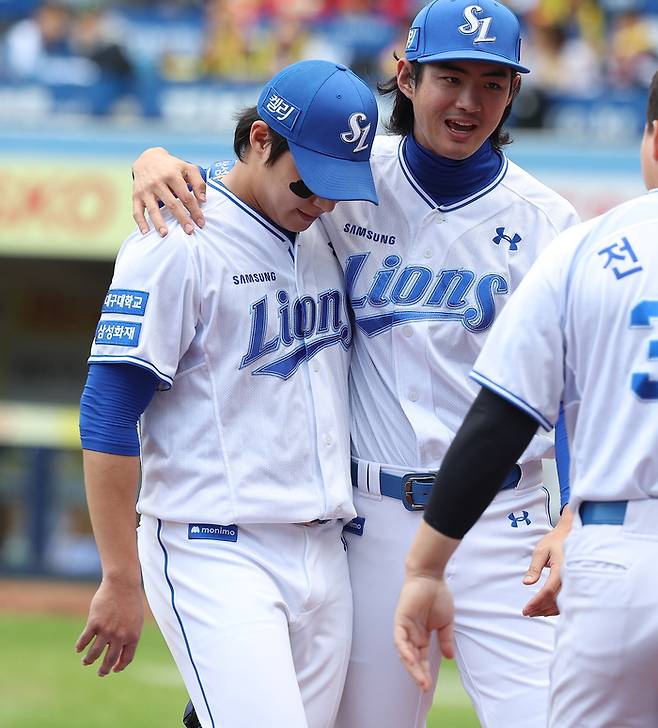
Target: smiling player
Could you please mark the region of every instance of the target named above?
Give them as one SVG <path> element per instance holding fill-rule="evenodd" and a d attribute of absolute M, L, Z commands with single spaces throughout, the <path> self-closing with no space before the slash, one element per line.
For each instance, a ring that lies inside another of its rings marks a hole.
<path fill-rule="evenodd" d="M 388 136 L 377 136 L 371 160 L 380 207 L 343 202 L 303 234 L 306 239 L 329 237 L 342 266 L 355 326 L 350 384 L 352 468 L 357 519 L 345 529 L 356 613 L 352 654 L 337 727 L 419 728 L 424 725 L 433 692 L 420 692 L 400 664 L 389 634 L 404 569 L 404 557 L 419 523 L 437 469 L 478 389 L 467 376 L 494 320 L 542 249 L 561 231 L 578 220 L 572 206 L 506 158 L 502 149 L 508 138 L 502 127 L 526 69 L 520 62 L 520 32 L 517 17 L 496 1 L 436 0 L 423 8 L 411 25 L 404 59 L 398 60 L 396 77 L 379 89 L 393 101 Z M 554 620 L 523 617 L 554 614 L 561 541 L 569 516 L 552 532 L 548 514 L 549 494 L 543 483 L 541 460 L 553 453 L 552 441 L 537 435 L 504 480 L 503 487 L 448 566 L 448 579 L 455 598 L 456 656 L 462 679 L 484 727 L 491 728 L 544 728 L 547 713 L 548 669 L 554 638 Z M 203 187 L 196 168 L 154 149 L 135 163 L 137 222 L 145 227 L 144 205 L 158 229 L 163 221 L 156 205 L 160 197 L 184 223 L 190 223 L 183 202 L 198 222 L 200 212 L 187 190 L 188 179 L 197 195 Z M 528 601 L 528 585 L 535 584 L 545 563 L 556 567 L 546 585 Z M 438 671 L 439 652 L 432 651 L 432 684 Z"/>

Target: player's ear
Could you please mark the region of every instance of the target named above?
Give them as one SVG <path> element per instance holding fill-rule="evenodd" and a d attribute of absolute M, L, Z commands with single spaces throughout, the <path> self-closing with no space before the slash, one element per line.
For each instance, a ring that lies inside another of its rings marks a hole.
<path fill-rule="evenodd" d="M 405 59 L 399 59 L 397 63 L 397 69 L 396 73 L 398 86 L 400 90 L 407 98 L 412 99 L 416 85 L 414 69 L 411 63 Z"/>
<path fill-rule="evenodd" d="M 249 139 L 252 152 L 258 157 L 266 160 L 269 155 L 269 146 L 271 142 L 270 138 L 268 125 L 263 120 L 258 120 L 253 122 L 251 127 Z"/>
<path fill-rule="evenodd" d="M 647 126 L 649 127 L 647 130 L 651 137 L 652 153 L 652 157 L 654 162 L 658 162 L 658 120 L 654 120 Z"/>
<path fill-rule="evenodd" d="M 512 71 L 512 75 L 510 87 L 510 92 L 508 100 L 508 104 L 517 96 L 520 90 L 521 86 L 521 74 Z"/>

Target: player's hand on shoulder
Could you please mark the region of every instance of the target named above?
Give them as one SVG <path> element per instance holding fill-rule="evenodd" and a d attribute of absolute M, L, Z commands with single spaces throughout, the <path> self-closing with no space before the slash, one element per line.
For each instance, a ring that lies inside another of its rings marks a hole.
<path fill-rule="evenodd" d="M 448 658 L 454 657 L 453 632 L 454 608 L 452 597 L 444 580 L 421 576 L 407 576 L 403 584 L 394 619 L 394 642 L 402 662 L 419 687 L 424 691 L 432 689 L 433 679 L 430 668 L 430 652 L 432 632 L 437 631 L 441 654 Z"/>
<path fill-rule="evenodd" d="M 145 209 L 148 213 L 151 221 L 161 236 L 165 236 L 168 230 L 159 205 L 160 201 L 181 225 L 187 234 L 192 234 L 195 224 L 202 228 L 206 222 L 198 202 L 205 202 L 206 186 L 197 166 L 186 162 L 171 155 L 161 146 L 145 150 L 133 163 L 133 217 L 143 235 L 150 229 L 145 214 Z"/>
<path fill-rule="evenodd" d="M 139 581 L 128 583 L 112 583 L 104 579 L 92 600 L 86 625 L 74 648 L 79 653 L 88 648 L 82 660 L 83 665 L 91 665 L 105 653 L 97 674 L 102 677 L 110 673 L 122 671 L 133 659 L 140 636 L 144 618 L 143 594 Z"/>
<path fill-rule="evenodd" d="M 530 617 L 545 616 L 554 616 L 559 614 L 559 609 L 557 603 L 557 597 L 561 588 L 561 580 L 560 571 L 564 558 L 563 543 L 571 529 L 572 517 L 568 507 L 566 507 L 556 527 L 542 538 L 535 547 L 529 568 L 522 582 L 527 585 L 535 584 L 539 579 L 544 568 L 549 568 L 549 575 L 541 589 L 530 599 L 523 609 L 523 614 Z"/>

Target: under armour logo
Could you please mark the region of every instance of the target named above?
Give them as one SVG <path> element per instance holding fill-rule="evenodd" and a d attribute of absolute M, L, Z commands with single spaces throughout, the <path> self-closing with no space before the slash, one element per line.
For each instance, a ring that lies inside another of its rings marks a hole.
<path fill-rule="evenodd" d="M 369 144 L 365 143 L 372 124 L 368 123 L 365 127 L 361 127 L 361 122 L 367 122 L 367 115 L 361 112 L 354 112 L 349 118 L 348 123 L 351 130 L 341 133 L 340 137 L 343 142 L 350 143 L 357 141 L 357 145 L 351 152 L 357 153 L 368 148 Z"/>
<path fill-rule="evenodd" d="M 511 527 L 515 528 L 519 528 L 519 523 L 524 523 L 527 525 L 531 524 L 528 511 L 523 510 L 521 516 L 515 516 L 514 512 L 508 514 L 508 518 L 511 522 Z"/>
<path fill-rule="evenodd" d="M 496 42 L 496 36 L 487 36 L 493 19 L 491 16 L 482 18 L 478 18 L 476 14 L 485 12 L 479 5 L 470 5 L 464 9 L 463 17 L 468 22 L 458 27 L 458 31 L 465 35 L 477 34 L 473 42 L 475 43 L 482 42 Z"/>
<path fill-rule="evenodd" d="M 497 227 L 496 230 L 496 236 L 492 240 L 496 245 L 500 244 L 504 240 L 509 243 L 509 250 L 513 252 L 518 250 L 518 245 L 521 241 L 522 237 L 516 233 L 511 237 L 505 234 L 505 227 Z"/>

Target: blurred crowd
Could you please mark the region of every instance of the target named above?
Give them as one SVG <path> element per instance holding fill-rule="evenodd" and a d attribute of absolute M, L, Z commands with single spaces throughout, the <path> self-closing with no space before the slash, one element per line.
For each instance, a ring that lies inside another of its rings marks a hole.
<path fill-rule="evenodd" d="M 87 94 L 93 114 L 110 114 L 122 99 L 132 98 L 143 115 L 158 115 L 158 89 L 167 84 L 218 82 L 229 84 L 260 83 L 284 65 L 303 58 L 320 57 L 343 62 L 373 83 L 389 78 L 395 69 L 394 52 L 402 55 L 409 23 L 423 3 L 419 0 L 167 0 L 143 2 L 0 0 L 1 47 L 0 80 L 6 84 L 43 84 L 63 95 Z M 605 93 L 622 93 L 645 89 L 658 63 L 658 0 L 508 0 L 524 26 L 523 61 L 533 70 L 523 83 L 539 108 L 550 97 L 594 98 Z"/>

